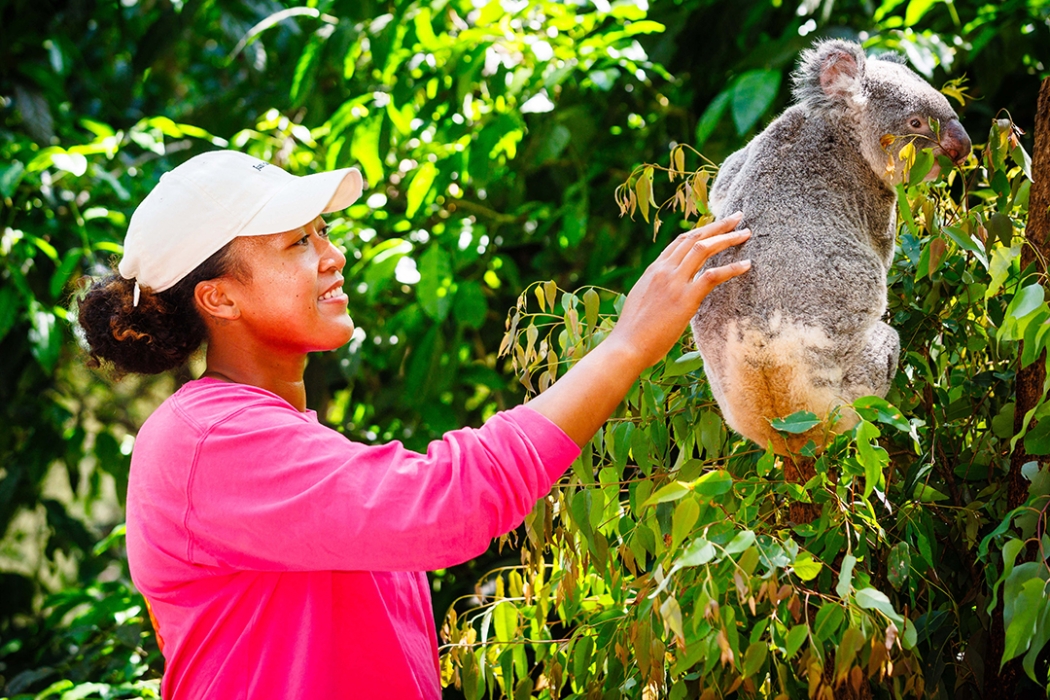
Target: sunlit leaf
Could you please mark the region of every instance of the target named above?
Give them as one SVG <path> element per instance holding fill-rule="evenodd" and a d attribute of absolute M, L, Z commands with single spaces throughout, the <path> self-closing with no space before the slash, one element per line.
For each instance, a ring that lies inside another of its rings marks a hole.
<path fill-rule="evenodd" d="M 710 497 L 719 496 L 727 493 L 732 490 L 733 484 L 733 477 L 728 471 L 719 469 L 706 472 L 693 483 L 693 490 L 700 495 Z"/>
<path fill-rule="evenodd" d="M 781 418 L 775 418 L 770 421 L 773 428 L 780 432 L 795 434 L 801 434 L 815 427 L 821 423 L 820 419 L 814 413 L 807 411 L 799 411 L 789 416 Z"/>
<path fill-rule="evenodd" d="M 692 491 L 690 484 L 678 481 L 673 481 L 659 489 L 645 501 L 644 506 L 650 506 L 669 501 L 679 500 Z"/>
<path fill-rule="evenodd" d="M 822 563 L 814 559 L 811 553 L 802 550 L 791 567 L 794 572 L 801 580 L 806 581 L 812 580 L 819 574 L 823 567 Z"/>
<path fill-rule="evenodd" d="M 421 165 L 413 177 L 406 193 L 406 217 L 412 217 L 418 211 L 426 196 L 430 191 L 438 171 L 435 165 L 428 161 Z"/>

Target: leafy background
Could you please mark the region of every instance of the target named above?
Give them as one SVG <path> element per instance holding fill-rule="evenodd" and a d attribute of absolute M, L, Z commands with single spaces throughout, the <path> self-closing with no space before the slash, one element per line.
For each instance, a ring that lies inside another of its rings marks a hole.
<path fill-rule="evenodd" d="M 1038 406 L 1026 426 L 1016 421 L 1016 374 L 1022 360 L 1039 367 L 1047 324 L 1042 257 L 1022 258 L 1029 188 L 1019 147 L 1030 151 L 1039 82 L 1050 70 L 1050 2 L 712 2 L 309 2 L 8 2 L 0 5 L 0 658 L 4 694 L 50 697 L 156 696 L 161 663 L 140 598 L 130 585 L 121 545 L 122 498 L 135 431 L 147 414 L 200 364 L 166 376 L 119 380 L 87 370 L 71 323 L 78 280 L 112 263 L 132 209 L 163 173 L 194 153 L 221 146 L 245 150 L 299 173 L 357 163 L 370 183 L 364 201 L 335 223 L 334 237 L 347 249 L 352 311 L 360 330 L 346 349 L 310 358 L 309 405 L 354 440 L 401 440 L 412 447 L 522 401 L 526 388 L 514 371 L 531 369 L 534 390 L 588 348 L 616 316 L 616 300 L 685 221 L 664 209 L 660 231 L 619 214 L 613 191 L 637 194 L 639 177 L 652 184 L 653 210 L 679 183 L 661 180 L 675 144 L 690 144 L 717 164 L 789 104 L 788 74 L 800 50 L 824 35 L 859 39 L 871 50 L 896 50 L 935 85 L 967 76 L 963 123 L 983 149 L 951 182 L 902 192 L 900 248 L 891 276 L 891 313 L 907 350 L 888 406 L 872 405 L 861 430 L 836 442 L 806 488 L 785 478 L 783 466 L 725 430 L 686 345 L 645 376 L 628 402 L 522 530 L 478 559 L 431 575 L 435 614 L 445 628 L 443 670 L 448 696 L 810 696 L 831 693 L 1031 698 L 1046 682 L 1046 566 L 1041 558 L 1047 441 Z M 791 526 L 784 507 L 809 498 L 815 522 Z M 1035 457 L 1010 465 L 1016 443 Z M 690 152 L 684 171 L 707 163 Z M 1004 648 L 1018 659 L 999 669 Z"/>

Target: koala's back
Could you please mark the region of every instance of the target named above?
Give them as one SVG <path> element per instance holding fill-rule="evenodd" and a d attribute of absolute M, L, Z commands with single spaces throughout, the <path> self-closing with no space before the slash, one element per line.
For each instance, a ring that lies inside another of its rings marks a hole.
<path fill-rule="evenodd" d="M 780 440 L 767 420 L 806 409 L 825 417 L 833 407 L 850 403 L 857 396 L 880 391 L 879 378 L 857 377 L 852 369 L 870 348 L 874 335 L 889 329 L 879 321 L 886 304 L 886 271 L 892 259 L 895 197 L 864 161 L 843 125 L 793 106 L 726 163 L 712 190 L 712 205 L 719 217 L 741 210 L 753 235 L 746 244 L 713 257 L 708 265 L 717 266 L 738 259 L 751 259 L 752 271 L 715 288 L 705 300 L 692 324 L 714 394 L 732 428 L 761 444 Z M 814 435 L 803 435 L 790 449 L 797 449 Z"/>

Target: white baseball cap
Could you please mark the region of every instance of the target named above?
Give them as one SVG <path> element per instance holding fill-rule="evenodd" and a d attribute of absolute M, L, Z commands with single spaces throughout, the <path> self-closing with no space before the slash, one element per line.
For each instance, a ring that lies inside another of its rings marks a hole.
<path fill-rule="evenodd" d="M 354 167 L 296 177 L 278 167 L 243 153 L 225 150 L 205 153 L 194 157 L 165 174 L 133 213 L 124 242 L 124 253 L 117 269 L 123 278 L 136 281 L 134 298 L 137 306 L 140 285 L 157 293 L 169 289 L 236 237 L 272 234 L 292 230 L 305 225 L 322 213 L 338 211 L 349 206 L 361 196 L 363 185 L 361 173 Z"/>

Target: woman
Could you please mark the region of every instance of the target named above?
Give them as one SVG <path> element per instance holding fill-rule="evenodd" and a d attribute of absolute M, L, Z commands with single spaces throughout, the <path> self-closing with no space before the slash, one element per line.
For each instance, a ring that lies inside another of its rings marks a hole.
<path fill-rule="evenodd" d="M 243 154 L 223 150 L 196 156 L 165 175 L 132 216 L 118 273 L 95 282 L 80 303 L 79 316 L 95 360 L 109 361 L 120 371 L 155 373 L 179 366 L 206 340 L 208 366 L 202 377 L 183 386 L 144 423 L 134 446 L 127 498 L 127 547 L 133 581 L 149 603 L 166 662 L 162 691 L 164 698 L 439 698 L 437 643 L 425 573 L 476 557 L 496 537 L 516 527 L 618 405 L 638 375 L 670 350 L 706 294 L 717 284 L 746 271 L 747 262 L 697 273 L 710 255 L 747 239 L 748 231 L 734 231 L 739 215 L 683 235 L 669 245 L 636 283 L 610 336 L 539 397 L 490 419 L 482 428 L 453 431 L 418 455 L 397 444 L 360 445 L 321 425 L 307 407 L 303 377 L 308 352 L 339 348 L 355 330 L 342 289 L 345 255 L 329 242 L 321 214 L 346 208 L 361 195 L 361 176 L 354 168 L 300 177 Z"/>

